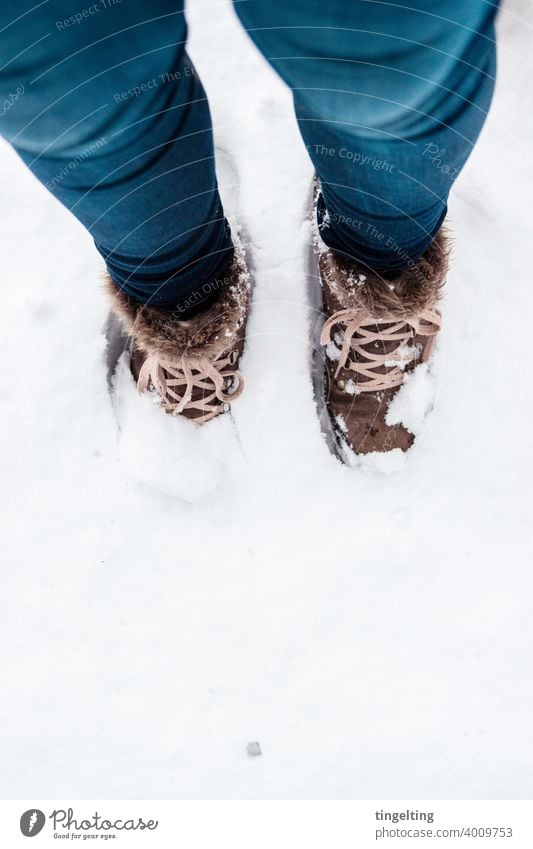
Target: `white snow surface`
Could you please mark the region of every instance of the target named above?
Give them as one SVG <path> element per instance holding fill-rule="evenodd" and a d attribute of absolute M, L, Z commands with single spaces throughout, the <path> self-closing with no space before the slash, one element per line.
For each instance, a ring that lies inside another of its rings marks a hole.
<path fill-rule="evenodd" d="M 499 77 L 494 105 L 478 146 L 453 192 L 449 223 L 456 240 L 444 306 L 444 326 L 434 367 L 435 403 L 401 472 L 383 476 L 362 463 L 350 469 L 330 454 L 317 417 L 310 371 L 310 326 L 315 320 L 305 263 L 312 233 L 303 213 L 313 173 L 293 117 L 290 95 L 244 35 L 228 2 L 192 0 L 189 13 L 192 53 L 209 93 L 218 142 L 236 161 L 242 216 L 250 240 L 255 284 L 243 370 L 247 385 L 228 422 L 211 425 L 200 474 L 189 463 L 190 501 L 175 495 L 184 460 L 179 423 L 163 419 L 145 398 L 138 413 L 150 421 L 155 442 L 124 462 L 132 447 L 121 445 L 106 383 L 104 325 L 108 309 L 99 284 L 102 265 L 86 232 L 30 175 L 7 145 L 1 145 L 3 302 L 1 325 L 2 582 L 0 596 L 2 699 L 0 703 L 0 795 L 4 798 L 530 798 L 533 745 L 531 499 L 533 473 L 531 365 L 531 149 L 533 125 L 530 82 L 533 9 L 525 0 L 507 1 L 500 16 Z M 237 433 L 235 447 L 225 451 L 225 425 Z M 262 754 L 248 757 L 251 740 Z"/>
<path fill-rule="evenodd" d="M 231 415 L 220 415 L 207 427 L 199 427 L 181 416 L 162 415 L 157 393 L 151 392 L 141 395 L 137 390 L 129 367 L 130 357 L 125 353 L 121 358 L 114 382 L 117 419 L 119 429 L 118 438 L 118 449 L 124 472 L 139 483 L 153 488 L 165 495 L 183 499 L 188 502 L 195 503 L 216 491 L 220 484 L 224 473 L 228 474 L 235 467 L 237 443 L 234 424 Z"/>

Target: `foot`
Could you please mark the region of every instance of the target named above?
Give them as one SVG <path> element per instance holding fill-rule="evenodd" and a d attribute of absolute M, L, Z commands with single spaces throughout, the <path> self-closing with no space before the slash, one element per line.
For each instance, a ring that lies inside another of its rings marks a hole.
<path fill-rule="evenodd" d="M 447 248 L 442 230 L 422 258 L 392 279 L 387 279 L 359 264 L 347 261 L 324 246 L 318 259 L 323 291 L 323 301 L 326 320 L 322 330 L 321 343 L 325 348 L 326 401 L 337 440 L 358 454 L 389 451 L 398 448 L 406 452 L 411 446 L 415 437 L 403 425 L 387 425 L 387 411 L 392 400 L 408 376 L 418 364 L 429 361 L 441 323 L 441 315 L 436 307 L 447 271 Z"/>
<path fill-rule="evenodd" d="M 127 330 L 133 341 L 131 369 L 140 392 L 154 390 L 158 393 L 161 406 L 167 414 L 181 415 L 200 425 L 229 410 L 229 406 L 243 392 L 244 382 L 238 367 L 244 344 L 250 292 L 250 278 L 242 251 L 236 251 L 232 265 L 220 285 L 219 296 L 203 311 L 186 321 L 180 320 L 179 313 L 139 304 L 121 291 L 108 279 L 108 289 L 114 310 L 125 321 Z"/>

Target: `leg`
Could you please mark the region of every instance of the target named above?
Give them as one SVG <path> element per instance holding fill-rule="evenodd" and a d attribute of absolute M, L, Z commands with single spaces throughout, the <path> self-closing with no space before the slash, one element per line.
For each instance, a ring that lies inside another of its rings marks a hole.
<path fill-rule="evenodd" d="M 450 0 L 414 0 L 410 4 L 335 0 L 302 0 L 298 2 L 250 0 L 236 4 L 236 11 L 253 40 L 293 90 L 296 111 L 302 135 L 321 182 L 323 198 L 319 201 L 318 214 L 322 237 L 328 246 L 379 271 L 397 270 L 418 259 L 428 247 L 444 219 L 450 189 L 474 145 L 483 124 L 492 96 L 495 68 L 494 17 L 498 5 L 477 1 L 458 5 Z"/>
<path fill-rule="evenodd" d="M 205 296 L 204 284 L 225 273 L 233 257 L 233 245 L 216 186 L 211 122 L 205 92 L 185 49 L 187 29 L 181 1 L 170 5 L 163 0 L 156 0 L 148 5 L 117 0 L 98 0 L 81 10 L 64 0 L 35 5 L 31 0 L 7 1 L 1 11 L 0 91 L 3 104 L 2 132 L 34 174 L 90 231 L 112 279 L 126 295 L 141 303 L 176 308 L 183 301 L 199 303 Z"/>
<path fill-rule="evenodd" d="M 162 0 L 144 4 L 129 0 L 98 0 L 74 12 L 70 0 L 51 0 L 34 6 L 31 0 L 8 0 L 0 16 L 2 35 L 0 87 L 4 103 L 2 132 L 33 172 L 90 231 L 108 267 L 107 287 L 114 310 L 121 315 L 134 344 L 131 369 L 141 391 L 152 387 L 159 393 L 164 410 L 202 423 L 225 411 L 244 386 L 237 367 L 243 344 L 250 282 L 242 252 L 235 251 L 217 190 L 211 123 L 205 92 L 185 50 L 187 30 L 181 0 L 171 5 Z"/>
<path fill-rule="evenodd" d="M 442 320 L 437 305 L 447 266 L 447 250 L 440 228 L 446 213 L 448 195 L 480 132 L 492 95 L 495 65 L 493 21 L 497 5 L 477 0 L 459 6 L 450 0 L 413 0 L 408 4 L 370 0 L 310 0 L 266 2 L 251 0 L 236 6 L 239 17 L 266 57 L 292 88 L 299 125 L 322 186 L 317 208 L 319 231 L 325 246 L 320 245 L 318 259 L 326 319 L 320 339 L 325 351 L 326 400 L 341 459 L 348 460 L 347 448 L 360 454 L 408 449 L 413 441 L 413 420 L 390 405 L 406 376 L 429 357 Z"/>

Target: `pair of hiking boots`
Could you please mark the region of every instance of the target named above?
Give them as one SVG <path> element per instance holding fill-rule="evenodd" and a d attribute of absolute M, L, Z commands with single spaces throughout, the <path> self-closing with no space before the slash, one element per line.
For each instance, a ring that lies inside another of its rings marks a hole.
<path fill-rule="evenodd" d="M 419 260 L 389 279 L 337 254 L 321 243 L 316 248 L 321 281 L 325 319 L 319 341 L 324 350 L 326 402 L 341 458 L 346 447 L 357 454 L 409 449 L 415 437 L 405 426 L 386 423 L 389 405 L 409 374 L 420 364 L 429 360 L 442 321 L 437 306 L 447 269 L 447 249 L 442 230 Z M 245 332 L 250 300 L 250 277 L 242 249 L 237 248 L 231 267 L 221 283 L 217 297 L 204 311 L 185 321 L 170 312 L 138 303 L 107 281 L 113 309 L 122 318 L 133 341 L 132 371 L 140 391 L 156 390 L 165 413 L 184 416 L 199 426 L 226 412 L 243 391 L 244 382 L 238 367 L 245 341 Z"/>

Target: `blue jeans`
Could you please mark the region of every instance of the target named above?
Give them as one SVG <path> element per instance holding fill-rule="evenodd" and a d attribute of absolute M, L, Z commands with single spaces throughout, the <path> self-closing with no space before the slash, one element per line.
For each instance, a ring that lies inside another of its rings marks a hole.
<path fill-rule="evenodd" d="M 217 189 L 210 115 L 205 92 L 186 51 L 187 26 L 180 0 L 171 5 L 165 0 L 89 0 L 82 10 L 70 0 L 54 0 L 36 5 L 34 0 L 5 0 L 0 15 L 0 105 L 1 131 L 35 175 L 89 230 L 113 280 L 137 301 L 172 308 L 193 296 L 198 301 L 206 283 L 225 274 L 233 254 L 231 236 Z M 410 0 L 409 5 L 356 0 L 242 0 L 234 5 L 240 20 L 259 49 L 292 90 L 300 131 L 323 188 L 318 210 L 322 237 L 330 247 L 379 271 L 394 272 L 422 256 L 445 217 L 449 192 L 477 139 L 490 104 L 495 76 L 494 19 L 498 4 L 475 0 L 460 5 L 452 0 Z"/>

